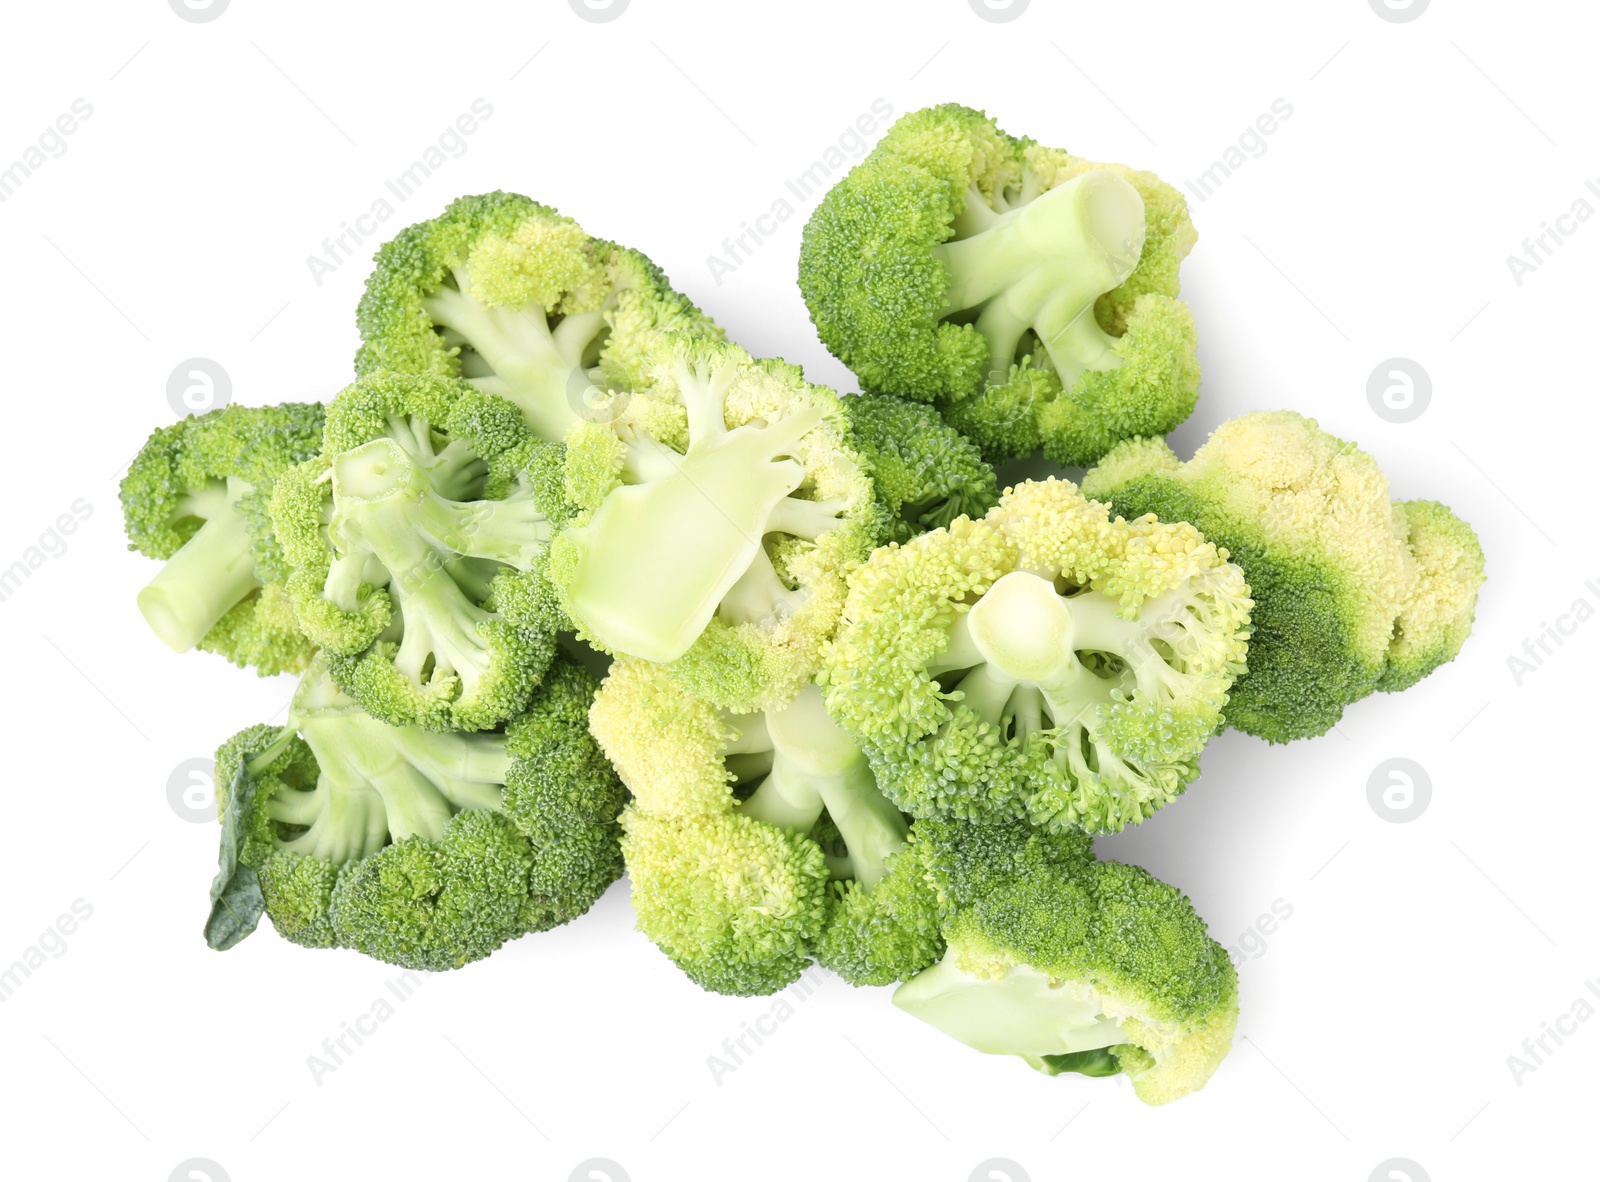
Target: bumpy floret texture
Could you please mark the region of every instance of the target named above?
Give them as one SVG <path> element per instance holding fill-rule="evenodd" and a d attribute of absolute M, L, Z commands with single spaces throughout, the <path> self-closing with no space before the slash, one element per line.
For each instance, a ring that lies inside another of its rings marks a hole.
<path fill-rule="evenodd" d="M 830 720 L 814 687 L 777 710 L 732 715 L 692 696 L 660 666 L 634 659 L 614 663 L 590 714 L 591 729 L 635 797 L 624 815 L 624 847 L 639 928 L 695 982 L 712 991 L 741 995 L 774 992 L 795 980 L 814 956 L 858 984 L 900 980 L 930 963 L 941 950 L 931 893 L 904 847 L 908 831 L 903 816 L 878 791 L 864 757 Z"/>
<path fill-rule="evenodd" d="M 406 228 L 381 249 L 356 316 L 363 341 L 356 360 L 358 373 L 388 371 L 462 378 L 519 406 L 531 431 L 549 442 L 559 442 L 572 424 L 607 406 L 610 391 L 630 391 L 642 382 L 658 335 L 674 330 L 720 340 L 722 332 L 639 253 L 589 236 L 575 221 L 518 194 L 496 192 L 457 199 L 438 218 Z"/>
<path fill-rule="evenodd" d="M 828 709 L 865 749 L 884 792 L 914 816 L 983 819 L 1024 816 L 1043 827 L 1114 831 L 1150 816 L 1196 777 L 1200 751 L 1219 725 L 1233 679 L 1243 670 L 1251 602 L 1243 577 L 1222 552 L 1190 525 L 1113 518 L 1106 505 L 1085 499 L 1072 484 L 1054 479 L 1014 486 L 990 514 L 881 549 L 852 578 L 844 616 L 825 668 Z"/>
<path fill-rule="evenodd" d="M 566 493 L 581 509 L 552 545 L 550 574 L 581 637 L 603 650 L 664 664 L 694 692 L 725 708 L 748 711 L 788 700 L 814 675 L 843 600 L 845 576 L 869 551 L 878 524 L 870 480 L 849 443 L 846 411 L 834 392 L 805 383 L 795 366 L 752 359 L 738 348 L 678 336 L 660 351 L 648 387 L 630 395 L 612 420 L 578 423 L 567 437 Z"/>
<path fill-rule="evenodd" d="M 887 395 L 847 399 L 851 442 L 869 470 L 880 515 L 877 543 L 902 542 L 931 529 L 945 527 L 959 516 L 980 517 L 997 503 L 999 495 L 994 472 L 974 443 L 946 423 L 929 405 Z"/>
<path fill-rule="evenodd" d="M 322 454 L 286 473 L 273 492 L 272 517 L 293 572 L 287 583 L 303 631 L 331 654 L 334 677 L 368 712 L 395 725 L 474 729 L 492 728 L 519 712 L 551 659 L 562 613 L 546 576 L 549 542 L 568 510 L 559 484 L 557 448 L 531 436 L 513 405 L 452 379 L 382 374 L 368 376 L 343 391 L 329 407 Z"/>
<path fill-rule="evenodd" d="M 1165 433 L 1189 416 L 1199 385 L 1194 324 L 1186 307 L 1176 300 L 1179 264 L 1196 239 L 1182 194 L 1147 172 L 1095 163 L 1003 133 L 984 113 L 949 104 L 910 113 L 895 124 L 871 154 L 826 195 L 804 230 L 799 285 L 823 343 L 856 372 L 864 390 L 934 402 L 995 461 L 1042 451 L 1056 463 L 1086 465 L 1122 437 Z"/>
<path fill-rule="evenodd" d="M 1248 673 L 1237 680 L 1226 711 L 1227 724 L 1278 743 L 1320 734 L 1335 725 L 1348 705 L 1377 690 L 1402 691 L 1457 655 L 1470 631 L 1483 572 L 1483 554 L 1472 528 L 1436 501 L 1390 501 L 1388 482 L 1375 460 L 1356 446 L 1321 430 L 1315 421 L 1289 411 L 1247 415 L 1220 426 L 1188 462 L 1180 462 L 1162 440 L 1129 440 L 1111 451 L 1084 479 L 1084 490 L 1113 504 L 1118 512 L 1189 521 L 1228 551 L 1247 577 L 1255 603 Z"/>
<path fill-rule="evenodd" d="M 217 756 L 220 812 L 238 834 L 237 861 L 259 884 L 260 905 L 284 938 L 311 947 L 348 947 L 387 962 L 427 970 L 452 969 L 488 955 L 508 940 L 567 922 L 584 913 L 622 872 L 617 820 L 626 792 L 582 724 L 598 683 L 573 660 L 560 656 L 524 713 L 503 734 L 433 732 L 393 727 L 371 717 L 332 683 L 325 659 L 315 661 L 296 694 L 287 728 L 252 727 L 224 743 Z"/>
<path fill-rule="evenodd" d="M 265 508 L 275 482 L 284 471 L 316 454 L 321 442 L 324 409 L 318 404 L 293 403 L 261 408 L 231 405 L 155 430 L 131 464 L 119 490 L 130 549 L 162 561 L 163 569 L 139 595 L 139 608 L 158 636 L 177 651 L 198 647 L 265 675 L 303 669 L 314 651 L 287 606 L 282 583 L 289 573 Z"/>
<path fill-rule="evenodd" d="M 1228 1052 L 1237 1017 L 1237 976 L 1225 951 L 1211 939 L 1187 898 L 1137 867 L 1094 860 L 1087 839 L 1075 833 L 1050 834 L 1016 822 L 995 825 L 937 821 L 920 824 L 916 850 L 936 888 L 948 949 L 942 961 L 897 989 L 894 1003 L 979 1050 L 1018 1056 L 1043 1073 L 1127 1074 L 1141 1100 L 1164 1104 L 1202 1087 Z"/>

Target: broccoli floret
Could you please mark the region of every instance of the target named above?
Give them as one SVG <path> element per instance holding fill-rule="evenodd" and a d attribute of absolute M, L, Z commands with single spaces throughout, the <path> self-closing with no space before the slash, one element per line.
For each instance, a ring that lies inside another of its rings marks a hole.
<path fill-rule="evenodd" d="M 1129 515 L 1148 513 L 1193 523 L 1245 572 L 1255 603 L 1247 673 L 1236 681 L 1225 713 L 1228 725 L 1277 743 L 1324 733 L 1338 721 L 1346 706 L 1377 690 L 1401 691 L 1456 656 L 1470 631 L 1483 572 L 1483 554 L 1472 528 L 1442 505 L 1423 501 L 1390 502 L 1388 483 L 1375 461 L 1354 445 L 1320 430 L 1315 421 L 1289 411 L 1245 415 L 1218 428 L 1190 461 L 1182 463 L 1160 439 L 1130 440 L 1113 449 L 1084 479 L 1084 490 Z"/>
<path fill-rule="evenodd" d="M 214 947 L 229 947 L 250 932 L 263 909 L 284 938 L 311 947 L 349 947 L 390 963 L 430 970 L 454 968 L 490 954 L 509 939 L 556 926 L 583 914 L 622 872 L 617 819 L 627 794 L 582 724 L 598 683 L 571 659 L 559 656 L 525 712 L 504 733 L 440 733 L 390 726 L 368 715 L 333 683 L 325 657 L 317 657 L 296 692 L 286 728 L 252 727 L 226 742 L 216 756 L 220 811 L 224 824 L 223 870 L 208 935 Z"/>
<path fill-rule="evenodd" d="M 323 431 L 323 406 L 293 403 L 262 408 L 232 405 L 155 430 L 130 466 L 119 490 L 131 550 L 163 561 L 163 568 L 136 598 L 140 611 L 156 635 L 176 652 L 199 648 L 266 675 L 303 669 L 316 648 L 301 633 L 281 585 L 288 572 L 265 509 L 275 481 L 284 471 L 318 453 Z"/>
<path fill-rule="evenodd" d="M 364 377 L 329 405 L 322 455 L 285 473 L 273 493 L 272 512 L 285 553 L 295 569 L 287 582 L 304 632 L 328 650 L 334 677 L 368 712 L 389 723 L 439 729 L 492 728 L 520 711 L 551 658 L 561 613 L 545 574 L 549 541 L 567 509 L 560 489 L 558 448 L 530 436 L 513 405 L 454 380 L 389 374 Z"/>
<path fill-rule="evenodd" d="M 1219 724 L 1232 680 L 1243 670 L 1251 600 L 1240 570 L 1190 525 L 1111 518 L 1107 506 L 1086 499 L 1069 483 L 1053 479 L 1016 485 L 981 521 L 959 518 L 946 528 L 879 551 L 852 576 L 844 616 L 824 669 L 829 710 L 867 751 L 884 793 L 912 815 L 992 819 L 1026 816 L 1038 825 L 1111 832 L 1142 820 L 1176 797 L 1198 773 L 1198 755 Z"/>
<path fill-rule="evenodd" d="M 871 476 L 881 519 L 876 541 L 881 544 L 891 541 L 904 542 L 927 530 L 947 526 L 958 516 L 980 517 L 997 503 L 999 494 L 994 471 L 973 443 L 949 425 L 928 405 L 888 395 L 847 399 L 851 444 L 865 461 Z"/>
<path fill-rule="evenodd" d="M 941 961 L 900 986 L 892 998 L 897 1006 L 984 1053 L 1016 1055 L 1044 1074 L 1128 1075 L 1138 1096 L 1148 1104 L 1167 1104 L 1204 1086 L 1229 1049 L 1237 1018 L 1237 976 L 1227 954 L 1209 935 L 1186 896 L 1134 866 L 1095 861 L 1081 834 L 1045 834 L 1017 821 L 995 825 L 921 821 L 915 851 L 937 888 L 947 950 Z"/>
<path fill-rule="evenodd" d="M 934 403 L 995 462 L 1042 451 L 1056 464 L 1087 465 L 1123 437 L 1164 434 L 1186 419 L 1196 402 L 1199 380 L 1193 319 L 1178 299 L 1178 265 L 1196 240 L 1183 195 L 1150 173 L 1088 161 L 1002 133 L 984 113 L 949 104 L 909 113 L 893 126 L 871 154 L 827 194 L 804 229 L 799 274 L 800 286 L 821 340 L 856 373 L 867 394 L 891 393 Z"/>
<path fill-rule="evenodd" d="M 871 482 L 848 443 L 845 411 L 837 394 L 804 382 L 795 366 L 753 359 L 737 348 L 678 336 L 664 347 L 648 388 L 635 392 L 612 422 L 577 424 L 567 437 L 566 492 L 583 509 L 557 537 L 551 549 L 550 574 L 581 637 L 606 651 L 669 665 L 692 691 L 725 708 L 750 711 L 790 699 L 814 674 L 843 600 L 845 573 L 869 551 L 876 526 Z"/>
<path fill-rule="evenodd" d="M 358 374 L 386 371 L 464 378 L 481 390 L 504 397 L 520 408 L 530 429 L 541 438 L 555 443 L 610 390 L 633 390 L 659 333 L 676 329 L 719 340 L 722 332 L 639 253 L 589 236 L 574 221 L 524 196 L 498 192 L 456 199 L 439 218 L 409 227 L 380 249 L 357 313 L 362 342 L 356 361 Z"/>
<path fill-rule="evenodd" d="M 636 798 L 624 814 L 624 847 L 639 928 L 695 982 L 712 991 L 742 995 L 774 992 L 796 979 L 815 954 L 856 982 L 900 980 L 932 962 L 940 952 L 931 895 L 905 853 L 908 823 L 877 789 L 865 758 L 829 718 L 817 688 L 808 686 L 790 703 L 764 713 L 729 714 L 692 695 L 659 665 L 628 659 L 616 661 L 590 712 L 590 728 Z"/>

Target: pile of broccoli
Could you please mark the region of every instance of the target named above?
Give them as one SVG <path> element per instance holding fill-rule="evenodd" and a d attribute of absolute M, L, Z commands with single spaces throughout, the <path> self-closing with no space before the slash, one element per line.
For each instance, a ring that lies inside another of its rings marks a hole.
<path fill-rule="evenodd" d="M 1093 838 L 1144 822 L 1196 782 L 1207 741 L 1229 726 L 1278 743 L 1322 734 L 1360 697 L 1408 687 L 1457 655 L 1471 628 L 1484 558 L 1471 528 L 1436 501 L 1394 501 L 1374 459 L 1288 410 L 1227 422 L 1185 463 L 1161 439 L 1193 411 L 1199 387 L 1194 317 L 1178 299 L 1178 267 L 1197 239 L 1182 195 L 1151 174 L 1011 138 L 980 112 L 944 105 L 908 115 L 824 198 L 803 233 L 798 280 L 820 338 L 858 376 L 863 394 L 842 396 L 735 344 L 646 258 L 529 199 L 504 192 L 465 198 L 381 247 L 358 309 L 356 374 L 326 405 L 230 406 L 156 430 L 130 468 L 121 492 L 130 547 L 163 563 L 137 604 L 160 641 L 300 681 L 283 725 L 251 725 L 221 743 L 216 760 L 221 845 L 204 933 L 212 948 L 232 948 L 266 917 L 285 940 L 424 970 L 454 969 L 583 914 L 626 873 L 639 929 L 702 989 L 739 996 L 780 991 L 816 962 L 857 986 L 895 986 L 894 1005 L 982 1052 L 1015 1056 L 1045 1074 L 1126 1075 L 1142 1100 L 1160 1105 L 1204 1086 L 1228 1051 L 1239 1011 L 1236 969 L 1183 894 L 1138 868 L 1097 858 Z M 1089 471 L 999 486 L 993 464 L 1033 456 Z"/>

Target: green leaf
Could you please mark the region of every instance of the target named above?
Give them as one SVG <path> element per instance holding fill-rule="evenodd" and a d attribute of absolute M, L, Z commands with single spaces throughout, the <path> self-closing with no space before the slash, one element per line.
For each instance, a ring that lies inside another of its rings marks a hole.
<path fill-rule="evenodd" d="M 230 949 L 254 931 L 265 908 L 263 895 L 255 869 L 239 860 L 246 833 L 241 818 L 249 813 L 257 787 L 249 769 L 256 754 L 242 754 L 237 771 L 228 789 L 228 807 L 223 810 L 218 872 L 210 889 L 211 908 L 204 930 L 207 946 L 218 951 Z"/>

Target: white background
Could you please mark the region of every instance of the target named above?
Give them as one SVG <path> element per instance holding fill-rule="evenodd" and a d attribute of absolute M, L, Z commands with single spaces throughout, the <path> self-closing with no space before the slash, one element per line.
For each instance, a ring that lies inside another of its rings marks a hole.
<path fill-rule="evenodd" d="M 1287 5 L 1035 2 L 1012 23 L 984 22 L 961 0 L 775 5 L 638 0 L 613 23 L 586 23 L 564 1 L 344 4 L 236 1 L 214 22 L 187 23 L 160 1 L 17 6 L 7 15 L 0 163 L 16 158 L 79 97 L 94 113 L 0 208 L 10 442 L 0 473 L 0 566 L 9 565 L 81 497 L 93 514 L 0 608 L 5 637 L 8 837 L 0 864 L 0 966 L 12 962 L 78 898 L 93 914 L 0 1008 L 0 1175 L 167 1180 L 182 1160 L 207 1158 L 229 1179 L 446 1178 L 567 1179 L 581 1160 L 611 1159 L 610 1179 L 967 1179 L 981 1160 L 1009 1158 L 992 1176 L 1366 1180 L 1381 1160 L 1405 1156 L 1435 1180 L 1590 1176 L 1600 1021 L 1588 1021 L 1518 1084 L 1506 1062 L 1600 977 L 1594 919 L 1595 681 L 1600 622 L 1585 622 L 1519 687 L 1506 660 L 1600 579 L 1594 495 L 1596 218 L 1518 286 L 1504 261 L 1600 177 L 1593 113 L 1594 20 L 1586 6 L 1438 0 L 1413 23 L 1382 21 L 1364 0 Z M 1201 239 L 1182 276 L 1200 326 L 1205 383 L 1199 408 L 1175 439 L 1184 455 L 1220 420 L 1258 407 L 1301 409 L 1380 458 L 1398 496 L 1443 499 L 1477 526 L 1490 562 L 1475 633 L 1459 661 L 1402 696 L 1368 698 L 1325 738 L 1277 748 L 1231 733 L 1210 746 L 1201 783 L 1140 830 L 1102 846 L 1183 887 L 1230 946 L 1279 900 L 1293 912 L 1242 965 L 1242 1039 L 1205 1091 L 1166 1109 L 1145 1109 L 1122 1082 L 1050 1078 L 966 1050 L 890 1007 L 887 994 L 829 980 L 736 1071 L 714 1082 L 706 1060 L 772 1004 L 701 994 L 633 930 L 625 883 L 582 921 L 425 984 L 336 1071 L 314 1083 L 306 1059 L 368 1009 L 397 971 L 350 953 L 300 951 L 263 930 L 229 954 L 208 952 L 200 935 L 218 836 L 168 803 L 169 773 L 242 726 L 280 713 L 291 689 L 202 655 L 172 656 L 142 627 L 133 596 L 154 565 L 122 550 L 116 477 L 151 427 L 170 420 L 167 375 L 186 357 L 219 361 L 242 403 L 328 397 L 347 381 L 369 248 L 317 284 L 306 263 L 479 97 L 494 112 L 384 229 L 434 215 L 452 196 L 502 187 L 531 194 L 653 257 L 752 351 L 803 362 L 814 379 L 853 388 L 814 338 L 793 280 L 803 208 L 719 284 L 706 262 L 881 97 L 898 113 L 947 99 L 985 107 L 1011 132 L 1183 180 L 1197 176 L 1279 97 L 1294 107 L 1266 147 L 1193 211 Z M 1432 375 L 1433 403 L 1414 423 L 1386 423 L 1365 400 L 1369 372 L 1399 354 Z M 1427 769 L 1433 801 L 1414 823 L 1385 822 L 1367 802 L 1368 774 L 1395 755 Z"/>

